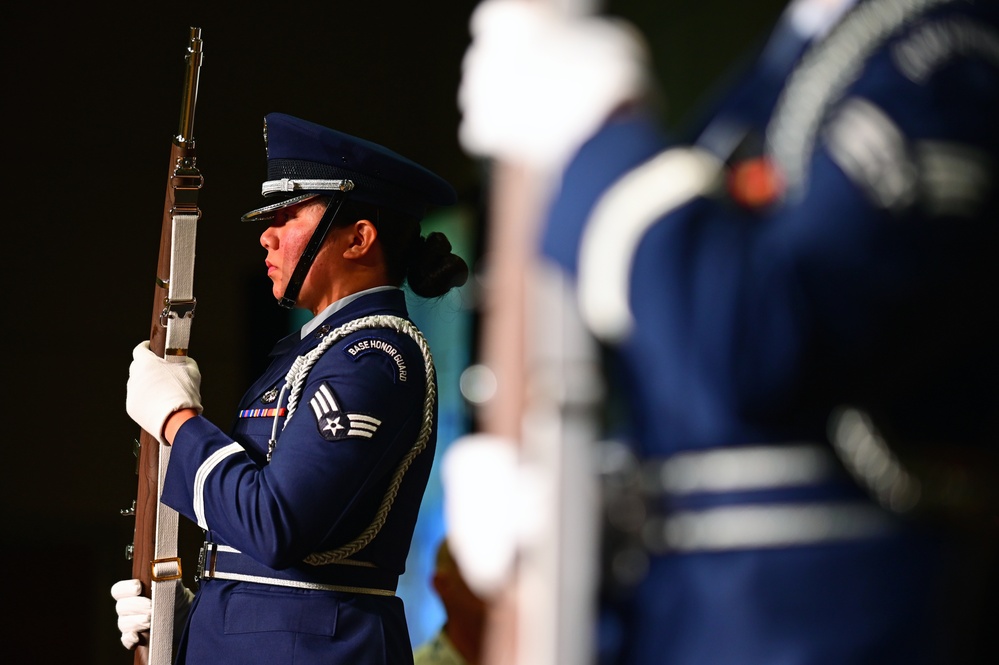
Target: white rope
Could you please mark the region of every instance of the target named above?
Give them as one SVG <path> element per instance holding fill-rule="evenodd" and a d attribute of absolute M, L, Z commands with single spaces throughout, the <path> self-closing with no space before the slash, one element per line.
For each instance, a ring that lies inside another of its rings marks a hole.
<path fill-rule="evenodd" d="M 283 428 L 287 426 L 295 412 L 308 375 L 316 362 L 331 346 L 348 335 L 363 329 L 388 328 L 406 334 L 414 340 L 420 348 L 425 364 L 426 389 L 423 410 L 423 422 L 417 440 L 398 465 L 373 521 L 356 539 L 336 549 L 309 555 L 304 561 L 312 565 L 324 565 L 344 559 L 361 550 L 378 534 L 388 516 L 404 477 L 416 456 L 425 449 L 432 433 L 433 409 L 436 398 L 436 387 L 433 380 L 434 368 L 431 352 L 424 336 L 411 322 L 398 316 L 374 315 L 353 320 L 332 331 L 309 353 L 297 357 L 287 373 L 277 404 L 280 405 L 284 394 L 290 390 Z M 269 442 L 267 457 L 269 462 L 277 443 L 278 408 L 276 409 L 272 436 Z"/>
<path fill-rule="evenodd" d="M 855 80 L 870 54 L 892 36 L 900 28 L 908 24 L 925 11 L 954 0 L 879 0 L 861 5 L 847 15 L 828 37 L 805 55 L 786 85 L 767 129 L 767 151 L 778 165 L 787 181 L 788 194 L 800 197 L 806 184 L 807 168 L 819 129 L 826 112 L 842 95 L 845 89 Z"/>

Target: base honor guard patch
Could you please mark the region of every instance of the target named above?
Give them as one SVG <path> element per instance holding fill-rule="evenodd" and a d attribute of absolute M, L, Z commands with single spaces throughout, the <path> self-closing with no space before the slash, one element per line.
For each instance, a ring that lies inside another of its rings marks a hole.
<path fill-rule="evenodd" d="M 408 371 L 405 359 L 401 351 L 389 342 L 375 337 L 359 339 L 344 351 L 351 357 L 357 357 L 362 356 L 368 353 L 377 352 L 385 354 L 390 359 L 396 370 L 396 379 L 401 382 L 407 381 L 408 375 Z"/>
<path fill-rule="evenodd" d="M 381 423 L 379 419 L 366 415 L 353 413 L 342 413 L 332 389 L 324 382 L 316 392 L 309 403 L 315 416 L 318 429 L 320 433 L 325 439 L 330 441 L 352 437 L 372 438 Z"/>

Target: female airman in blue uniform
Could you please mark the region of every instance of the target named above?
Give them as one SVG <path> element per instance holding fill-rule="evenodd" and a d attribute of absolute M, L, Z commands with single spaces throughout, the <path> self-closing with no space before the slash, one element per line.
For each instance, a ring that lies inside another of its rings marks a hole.
<path fill-rule="evenodd" d="M 315 318 L 273 348 L 270 366 L 243 396 L 233 428 L 223 430 L 200 415 L 200 376 L 193 360 L 180 372 L 151 353 L 146 342 L 136 347 L 128 384 L 127 411 L 143 428 L 173 445 L 161 500 L 206 531 L 196 591 L 177 651 L 176 663 L 367 663 L 380 665 L 413 662 L 403 603 L 394 593 L 403 570 L 436 448 L 437 388 L 432 356 L 426 340 L 408 317 L 402 281 L 420 296 L 435 297 L 466 281 L 468 269 L 440 232 L 421 237 L 419 221 L 430 206 L 452 204 L 456 197 L 449 184 L 425 168 L 379 145 L 277 112 L 265 118 L 268 176 L 262 187 L 268 205 L 246 214 L 243 221 L 262 225 L 261 240 L 274 295 L 283 306 L 308 308 Z"/>

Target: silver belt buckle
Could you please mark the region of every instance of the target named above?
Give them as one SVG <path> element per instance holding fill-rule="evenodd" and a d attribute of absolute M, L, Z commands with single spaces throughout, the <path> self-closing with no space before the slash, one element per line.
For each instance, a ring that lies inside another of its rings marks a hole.
<path fill-rule="evenodd" d="M 209 579 L 215 577 L 215 570 L 218 545 L 213 542 L 207 542 L 202 545 L 199 553 L 198 564 L 196 574 L 196 581 L 202 579 Z"/>

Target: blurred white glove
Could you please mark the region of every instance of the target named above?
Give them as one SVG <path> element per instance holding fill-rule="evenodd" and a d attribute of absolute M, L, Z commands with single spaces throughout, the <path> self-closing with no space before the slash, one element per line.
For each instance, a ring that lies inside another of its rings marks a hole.
<path fill-rule="evenodd" d="M 116 611 L 118 615 L 118 627 L 121 632 L 121 642 L 126 649 L 133 649 L 140 641 L 140 633 L 149 632 L 151 623 L 151 598 L 141 595 L 141 582 L 137 579 L 127 579 L 116 582 L 111 588 L 111 595 L 116 601 Z M 194 595 L 191 591 L 181 584 L 177 584 L 174 613 L 175 625 L 175 636 L 179 634 L 179 630 L 185 621 Z M 148 634 L 144 639 L 148 642 Z"/>
<path fill-rule="evenodd" d="M 448 543 L 469 587 L 482 598 L 491 598 L 510 580 L 519 548 L 533 540 L 550 511 L 544 500 L 543 487 L 532 467 L 521 462 L 516 442 L 488 434 L 470 434 L 454 440 L 443 457 L 441 478 L 444 492 L 444 509 Z"/>
<path fill-rule="evenodd" d="M 650 90 L 650 59 L 645 41 L 635 28 L 622 20 L 605 17 L 562 16 L 548 3 L 525 0 L 483 0 L 473 12 L 470 23 L 472 41 L 464 57 L 457 102 L 463 115 L 458 137 L 465 150 L 473 155 L 505 159 L 546 169 L 561 169 L 579 148 L 621 104 L 638 100 Z"/>
<path fill-rule="evenodd" d="M 147 432 L 155 436 L 162 443 L 166 443 L 162 436 L 164 423 L 172 413 L 183 408 L 193 408 L 200 414 L 203 410 L 200 394 L 201 375 L 197 363 L 187 356 L 164 359 L 152 353 L 148 340 L 137 345 L 133 351 L 133 359 L 129 369 L 129 378 L 127 382 L 126 411 L 131 418 Z"/>

